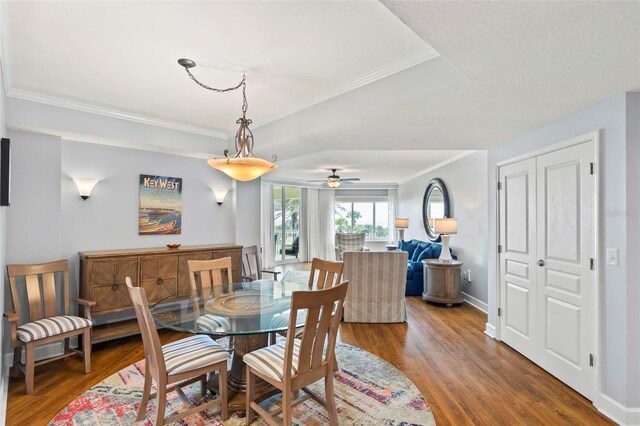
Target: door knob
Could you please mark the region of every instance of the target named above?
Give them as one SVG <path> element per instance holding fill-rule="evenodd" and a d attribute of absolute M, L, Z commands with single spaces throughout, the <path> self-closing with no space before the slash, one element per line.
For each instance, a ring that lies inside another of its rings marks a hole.
<path fill-rule="evenodd" d="M 545 263 L 541 258 L 539 261 L 538 259 L 537 265 L 541 267 L 545 265 Z"/>

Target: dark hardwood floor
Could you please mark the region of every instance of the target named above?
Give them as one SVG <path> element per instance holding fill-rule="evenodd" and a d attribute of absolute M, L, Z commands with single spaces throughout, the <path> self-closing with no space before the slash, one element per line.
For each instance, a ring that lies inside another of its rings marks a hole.
<path fill-rule="evenodd" d="M 438 425 L 461 425 L 465 424 L 508 425 L 530 424 L 543 425 L 588 425 L 613 424 L 598 412 L 589 401 L 507 346 L 490 338 L 483 333 L 487 315 L 466 304 L 450 308 L 425 303 L 418 297 L 409 297 L 408 302 L 409 321 L 403 324 L 341 324 L 340 341 L 360 347 L 382 358 L 399 369 L 414 382 L 429 402 Z M 7 425 L 44 425 L 65 406 L 85 390 L 124 367 L 143 358 L 142 344 L 137 336 L 95 346 L 92 357 L 93 372 L 84 375 L 79 358 L 51 363 L 37 369 L 34 394 L 25 396 L 24 378 L 10 380 L 9 390 Z M 161 339 L 164 344 L 182 337 L 179 333 L 161 331 Z"/>

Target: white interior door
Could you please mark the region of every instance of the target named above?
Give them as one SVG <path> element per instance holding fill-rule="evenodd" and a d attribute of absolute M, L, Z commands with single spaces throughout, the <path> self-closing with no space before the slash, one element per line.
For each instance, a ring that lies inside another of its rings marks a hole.
<path fill-rule="evenodd" d="M 594 141 L 590 141 L 500 167 L 499 174 L 501 189 L 499 193 L 500 270 L 500 323 L 502 340 L 588 398 L 593 399 L 595 371 L 590 364 L 595 345 L 594 295 L 595 277 L 594 265 L 595 249 L 594 211 L 595 207 L 595 182 L 591 167 L 595 159 Z"/>
<path fill-rule="evenodd" d="M 536 214 L 535 198 L 536 172 L 536 160 L 532 158 L 500 168 L 500 180 L 502 187 L 499 192 L 501 249 L 502 253 L 500 265 L 502 281 L 501 302 L 501 339 L 508 344 L 529 358 L 535 357 L 536 312 L 536 283 L 535 274 L 536 248 L 537 240 L 535 236 Z"/>
<path fill-rule="evenodd" d="M 594 273 L 591 262 L 594 255 L 594 178 L 589 168 L 594 159 L 593 142 L 577 145 L 537 157 L 537 242 L 538 258 L 536 275 L 538 285 L 537 302 L 541 344 L 539 364 L 567 384 L 589 398 L 593 398 L 594 371 L 590 366 L 590 356 L 594 351 Z"/>

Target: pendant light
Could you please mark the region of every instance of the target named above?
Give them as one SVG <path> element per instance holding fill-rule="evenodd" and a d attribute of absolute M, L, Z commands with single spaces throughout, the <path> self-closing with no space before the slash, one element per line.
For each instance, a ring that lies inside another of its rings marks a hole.
<path fill-rule="evenodd" d="M 195 68 L 196 64 L 193 60 L 183 58 L 178 60 L 179 64 L 184 67 L 186 72 L 193 81 L 203 88 L 220 93 L 227 92 L 242 88 L 243 103 L 242 106 L 242 117 L 235 122 L 240 125 L 235 137 L 235 154 L 231 155 L 228 149 L 224 151 L 225 158 L 214 158 L 207 161 L 209 166 L 226 174 L 232 178 L 239 181 L 250 181 L 279 168 L 275 162 L 277 158 L 274 154 L 272 162 L 256 157 L 253 153 L 254 140 L 253 135 L 249 127 L 253 120 L 245 118 L 248 107 L 246 96 L 246 76 L 244 73 L 240 83 L 236 86 L 224 89 L 219 89 L 207 86 L 197 80 L 190 71 L 190 68 Z"/>

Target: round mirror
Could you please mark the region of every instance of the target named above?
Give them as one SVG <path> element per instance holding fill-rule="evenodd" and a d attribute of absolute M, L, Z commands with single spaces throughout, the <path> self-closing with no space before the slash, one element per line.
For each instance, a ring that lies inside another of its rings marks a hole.
<path fill-rule="evenodd" d="M 423 224 L 427 235 L 430 240 L 435 242 L 440 241 L 440 235 L 434 232 L 433 225 L 433 219 L 448 217 L 450 217 L 448 192 L 442 180 L 435 178 L 430 181 L 425 191 L 423 202 Z"/>

